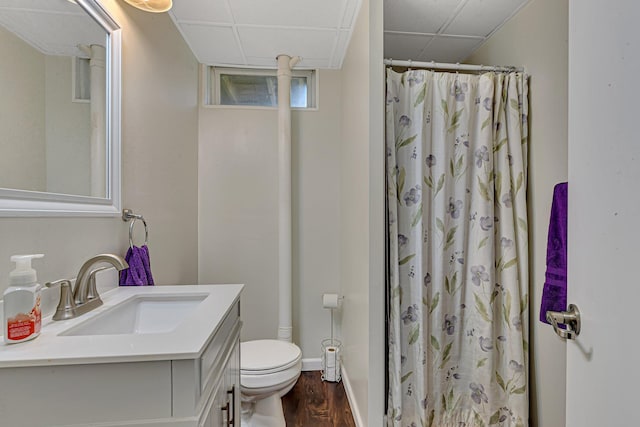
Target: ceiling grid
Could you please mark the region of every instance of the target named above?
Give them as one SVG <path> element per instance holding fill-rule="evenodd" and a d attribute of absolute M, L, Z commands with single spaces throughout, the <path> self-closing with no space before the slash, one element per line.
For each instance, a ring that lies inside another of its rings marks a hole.
<path fill-rule="evenodd" d="M 340 68 L 349 42 L 361 0 L 325 0 L 321 2 L 314 0 L 266 0 L 258 2 L 254 0 L 183 0 L 175 2 L 169 14 L 199 61 L 207 65 L 275 68 L 277 54 L 286 54 L 303 58 L 296 68 Z M 232 42 L 221 28 L 234 35 Z"/>
<path fill-rule="evenodd" d="M 362 0 L 178 0 L 168 13 L 199 62 L 209 65 L 263 68 L 276 68 L 276 55 L 286 54 L 303 58 L 296 68 L 318 68 L 341 69 Z M 523 7 L 530 0 L 384 0 L 384 57 L 401 60 L 449 62 L 462 62 L 489 37 Z M 28 43 L 49 54 L 81 55 L 76 46 L 77 34 L 87 32 L 87 44 L 101 42 L 104 36 L 99 32 L 92 36 L 93 28 L 72 21 L 85 18 L 79 7 L 66 0 L 0 0 L 0 25 L 18 34 Z M 58 28 L 59 36 L 51 36 L 52 25 Z M 42 32 L 43 22 L 47 22 L 48 31 Z"/>
<path fill-rule="evenodd" d="M 475 50 L 526 4 L 530 0 L 385 0 L 384 8 L 385 20 L 385 36 L 384 57 L 403 60 L 446 62 L 462 62 Z"/>

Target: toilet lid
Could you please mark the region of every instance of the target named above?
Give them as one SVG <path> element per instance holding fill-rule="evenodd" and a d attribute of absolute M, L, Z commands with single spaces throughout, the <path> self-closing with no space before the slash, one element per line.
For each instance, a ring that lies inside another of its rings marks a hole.
<path fill-rule="evenodd" d="M 241 343 L 241 371 L 252 374 L 265 374 L 287 369 L 297 363 L 301 357 L 301 351 L 299 347 L 292 343 L 278 340 L 256 340 Z"/>

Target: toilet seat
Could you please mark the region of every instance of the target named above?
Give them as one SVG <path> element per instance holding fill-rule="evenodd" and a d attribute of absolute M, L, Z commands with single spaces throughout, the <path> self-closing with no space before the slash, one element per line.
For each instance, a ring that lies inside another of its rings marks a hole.
<path fill-rule="evenodd" d="M 241 343 L 241 373 L 253 375 L 274 373 L 283 371 L 297 364 L 301 357 L 301 351 L 299 347 L 292 343 L 278 340 L 255 340 Z"/>
<path fill-rule="evenodd" d="M 287 387 L 299 377 L 301 369 L 301 350 L 295 344 L 278 340 L 255 340 L 241 343 L 241 387 L 246 395 L 277 390 L 281 387 Z"/>

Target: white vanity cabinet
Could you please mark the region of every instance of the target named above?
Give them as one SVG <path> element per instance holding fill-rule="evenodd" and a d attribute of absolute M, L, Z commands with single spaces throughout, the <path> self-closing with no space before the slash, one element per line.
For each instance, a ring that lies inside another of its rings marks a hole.
<path fill-rule="evenodd" d="M 176 352 L 180 336 L 199 336 L 197 330 L 179 329 L 180 335 L 166 336 L 167 345 L 173 353 L 162 354 L 136 353 L 151 340 L 158 340 L 160 336 L 141 335 L 127 343 L 128 355 L 119 358 L 97 357 L 90 359 L 84 355 L 80 361 L 58 359 L 25 366 L 9 366 L 0 359 L 0 425 L 13 427 L 96 426 L 216 427 L 240 426 L 240 348 L 239 341 L 241 325 L 239 296 L 241 288 L 233 285 L 208 286 L 220 310 L 204 306 L 200 320 L 215 318 L 206 326 L 210 332 L 194 347 L 184 347 L 184 351 Z M 93 351 L 89 345 L 116 347 L 121 344 L 117 335 L 88 338 L 83 344 L 84 351 Z M 46 337 L 37 339 L 22 347 L 27 352 L 46 351 L 36 347 L 49 345 Z M 71 348 L 79 337 L 62 336 L 49 332 L 50 340 L 62 341 Z M 194 287 L 194 292 L 202 293 L 203 287 Z M 10 351 L 19 352 L 20 348 L 11 346 Z"/>
<path fill-rule="evenodd" d="M 241 324 L 239 316 L 239 303 L 224 320 L 220 331 L 208 345 L 200 359 L 175 361 L 172 364 L 174 382 L 173 389 L 173 417 L 183 417 L 198 416 L 198 427 L 220 427 L 239 426 L 240 414 L 240 361 L 239 336 Z"/>

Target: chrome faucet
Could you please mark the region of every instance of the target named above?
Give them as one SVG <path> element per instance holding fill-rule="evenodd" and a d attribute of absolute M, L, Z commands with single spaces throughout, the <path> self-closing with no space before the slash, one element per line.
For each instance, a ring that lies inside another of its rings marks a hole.
<path fill-rule="evenodd" d="M 86 304 L 94 300 L 98 300 L 99 302 L 96 307 L 102 304 L 102 302 L 95 286 L 95 273 L 100 270 L 91 270 L 92 265 L 103 262 L 107 262 L 120 271 L 129 267 L 128 263 L 120 256 L 112 254 L 101 254 L 93 257 L 86 261 L 81 267 L 78 273 L 76 281 L 75 289 L 73 294 L 77 309 L 81 305 Z"/>
<path fill-rule="evenodd" d="M 102 305 L 103 303 L 97 290 L 95 280 L 96 273 L 107 268 L 107 267 L 92 269 L 93 265 L 106 262 L 110 264 L 119 271 L 129 267 L 128 263 L 120 256 L 112 254 L 101 254 L 93 257 L 88 260 L 81 266 L 76 279 L 75 288 L 72 293 L 71 286 L 71 282 L 66 279 L 46 283 L 47 287 L 61 286 L 61 291 L 59 303 L 52 320 L 64 320 L 74 318 L 90 311 Z"/>

